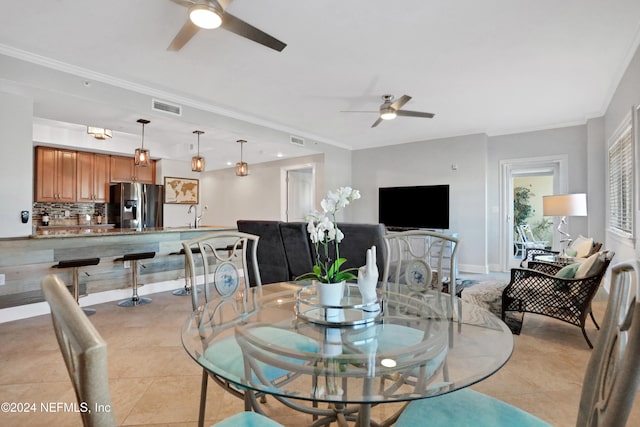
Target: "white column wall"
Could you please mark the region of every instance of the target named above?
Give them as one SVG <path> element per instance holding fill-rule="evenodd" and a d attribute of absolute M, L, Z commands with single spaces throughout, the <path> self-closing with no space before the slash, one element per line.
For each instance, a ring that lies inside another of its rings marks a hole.
<path fill-rule="evenodd" d="M 12 237 L 27 236 L 32 233 L 31 213 L 33 200 L 33 150 L 32 137 L 33 103 L 30 98 L 20 95 L 0 91 L 0 197 L 3 201 L 0 205 L 0 237 Z M 28 211 L 30 216 L 29 220 L 25 225 L 21 221 L 20 214 L 22 210 Z"/>

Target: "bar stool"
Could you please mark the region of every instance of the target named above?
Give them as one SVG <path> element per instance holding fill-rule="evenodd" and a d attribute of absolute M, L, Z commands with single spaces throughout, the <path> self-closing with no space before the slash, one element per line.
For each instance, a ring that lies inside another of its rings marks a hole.
<path fill-rule="evenodd" d="M 185 287 L 175 290 L 171 293 L 176 296 L 184 296 L 191 295 L 192 290 L 192 286 L 189 282 L 185 276 Z M 168 255 L 180 255 L 184 256 L 185 254 L 184 248 L 177 252 L 172 252 Z M 192 249 L 192 253 L 200 253 L 200 249 L 201 248 L 197 247 Z M 200 289 L 194 284 L 197 292 L 200 292 Z"/>
<path fill-rule="evenodd" d="M 135 253 L 125 254 L 123 257 L 115 259 L 114 262 L 124 261 L 122 262 L 131 261 L 132 277 L 132 284 L 133 294 L 131 298 L 119 302 L 117 306 L 126 307 L 130 307 L 150 303 L 152 300 L 146 297 L 140 297 L 138 294 L 138 260 L 155 258 L 155 252 L 143 252 L 141 253 Z"/>
<path fill-rule="evenodd" d="M 76 259 L 59 261 L 58 264 L 52 266 L 52 268 L 72 268 L 73 284 L 73 294 L 75 299 L 78 304 L 79 302 L 79 268 L 85 266 L 96 265 L 100 262 L 100 258 L 89 258 L 85 259 Z M 96 313 L 96 309 L 81 307 L 83 311 L 86 315 L 91 315 Z M 85 272 L 85 274 L 89 274 Z"/>

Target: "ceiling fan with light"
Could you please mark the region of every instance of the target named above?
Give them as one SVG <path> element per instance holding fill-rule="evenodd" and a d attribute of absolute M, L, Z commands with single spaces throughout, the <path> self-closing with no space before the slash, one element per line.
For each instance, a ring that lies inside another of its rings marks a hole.
<path fill-rule="evenodd" d="M 390 120 L 394 119 L 398 116 L 429 118 L 433 118 L 436 114 L 425 112 L 421 112 L 406 110 L 400 110 L 408 101 L 412 99 L 409 95 L 404 95 L 395 101 L 394 95 L 387 95 L 389 94 L 381 96 L 384 102 L 380 106 L 379 111 L 341 111 L 344 112 L 373 113 L 379 113 L 379 118 L 375 121 L 371 127 L 376 127 L 384 120 Z"/>
<path fill-rule="evenodd" d="M 285 43 L 281 41 L 227 12 L 226 10 L 232 0 L 171 0 L 174 2 L 188 8 L 189 14 L 189 18 L 172 41 L 167 50 L 172 51 L 178 51 L 201 29 L 213 29 L 219 27 L 280 52 L 286 47 Z"/>

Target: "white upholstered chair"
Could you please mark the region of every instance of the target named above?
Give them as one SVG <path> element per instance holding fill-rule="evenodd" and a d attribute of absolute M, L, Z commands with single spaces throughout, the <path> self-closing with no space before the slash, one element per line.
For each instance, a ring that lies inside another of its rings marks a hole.
<path fill-rule="evenodd" d="M 108 427 L 117 426 L 110 395 L 108 377 L 107 344 L 81 309 L 63 282 L 56 275 L 47 275 L 42 282 L 42 288 L 46 299 L 50 307 L 55 334 L 76 393 L 78 404 L 93 408 L 99 407 L 111 409 L 102 411 L 91 410 L 80 413 L 84 427 Z M 282 425 L 258 413 L 243 411 L 214 425 L 218 427 L 282 427 Z"/>
<path fill-rule="evenodd" d="M 576 427 L 621 427 L 625 426 L 640 384 L 640 288 L 638 282 L 640 275 L 640 262 L 632 261 L 613 266 L 609 298 L 601 331 L 588 363 L 584 377 Z M 475 427 L 504 426 L 549 426 L 549 424 L 516 407 L 470 389 L 464 389 L 453 393 L 410 402 L 398 419 L 396 426 L 400 427 L 421 425 L 425 419 L 430 426 L 471 426 Z"/>

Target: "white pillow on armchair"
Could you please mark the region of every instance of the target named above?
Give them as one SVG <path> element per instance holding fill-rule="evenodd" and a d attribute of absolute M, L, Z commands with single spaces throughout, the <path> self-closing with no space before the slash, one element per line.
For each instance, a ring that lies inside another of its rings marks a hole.
<path fill-rule="evenodd" d="M 569 249 L 572 249 L 576 251 L 576 255 L 572 255 L 576 258 L 584 258 L 588 257 L 590 253 L 593 246 L 593 238 L 587 238 L 581 235 L 573 241 L 569 247 Z M 568 252 L 567 254 L 571 256 Z"/>

